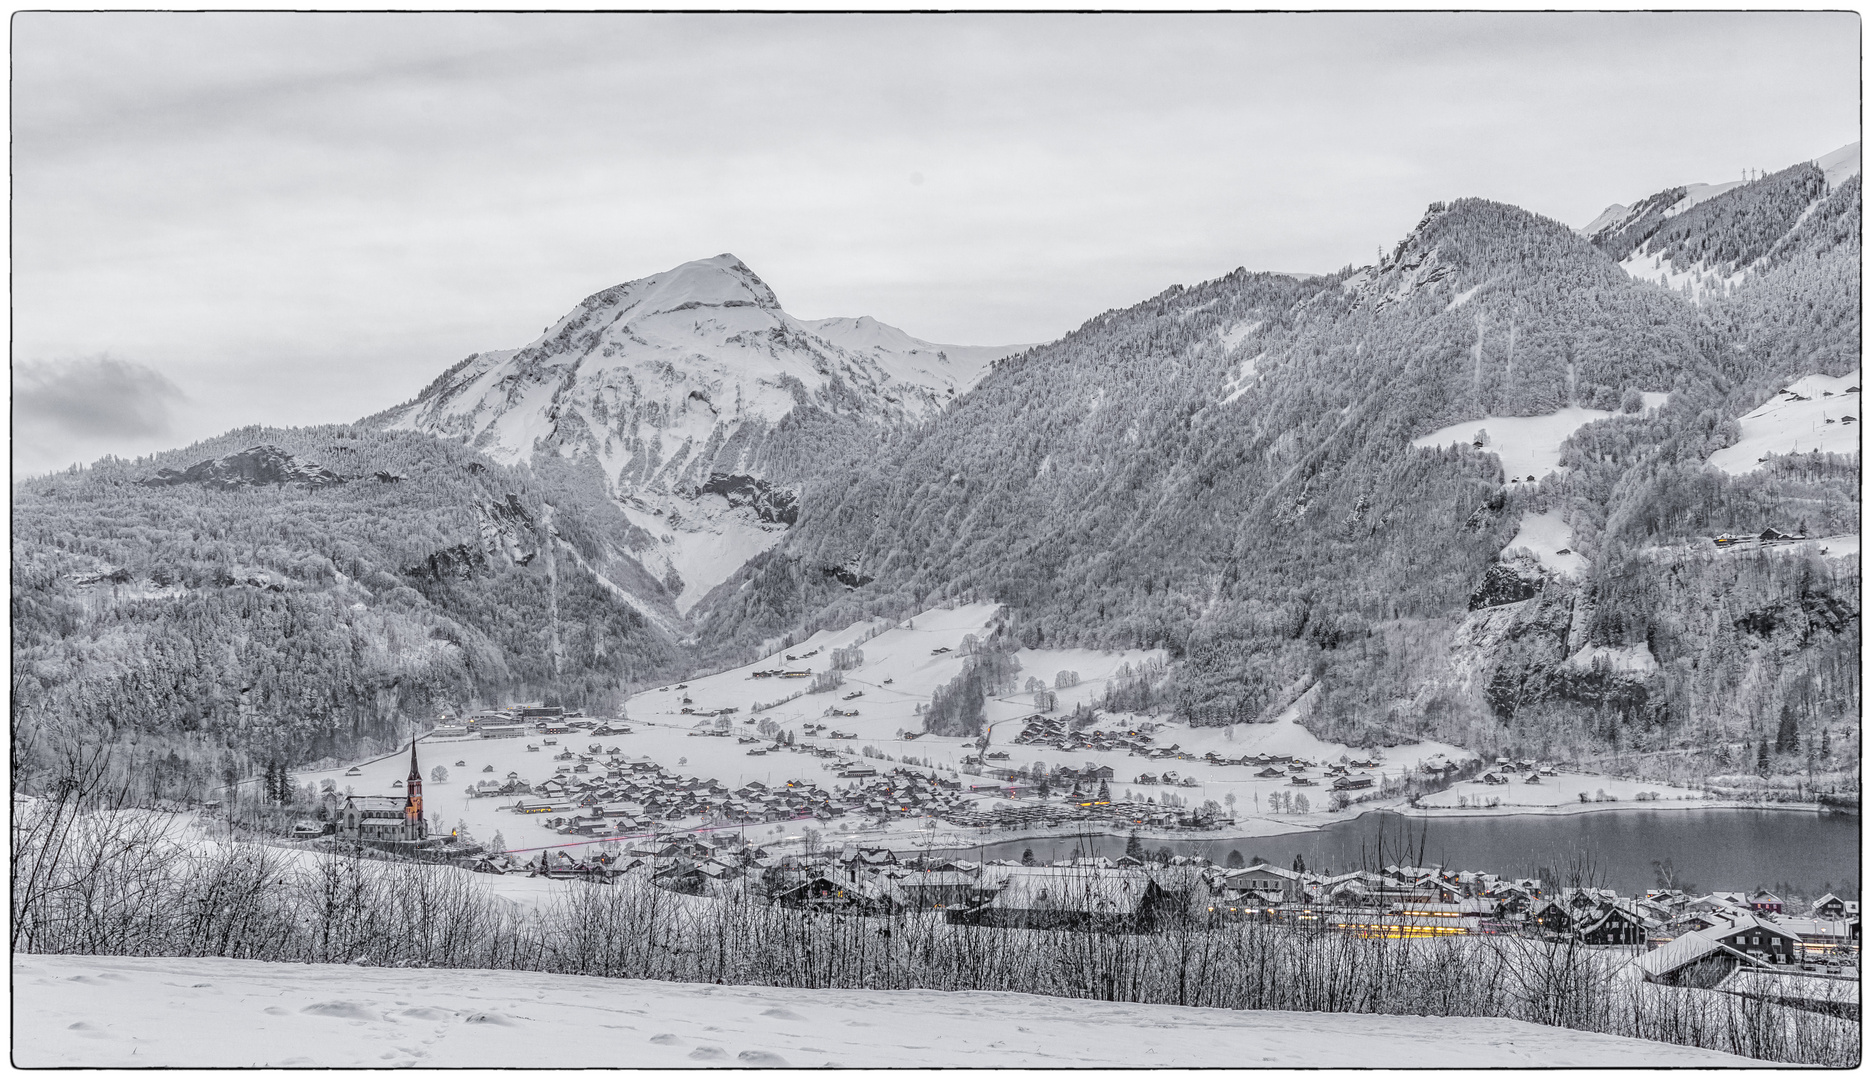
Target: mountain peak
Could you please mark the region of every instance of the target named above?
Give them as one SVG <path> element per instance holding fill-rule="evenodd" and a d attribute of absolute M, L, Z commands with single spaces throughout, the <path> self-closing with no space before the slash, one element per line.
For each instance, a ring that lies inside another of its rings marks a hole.
<path fill-rule="evenodd" d="M 549 339 L 555 331 L 605 310 L 628 321 L 652 315 L 703 308 L 753 308 L 779 313 L 780 304 L 772 289 L 739 258 L 728 252 L 710 258 L 686 262 L 666 271 L 617 285 L 588 297 L 547 334 Z"/>
<path fill-rule="evenodd" d="M 682 612 L 751 557 L 775 543 L 789 522 L 760 507 L 785 503 L 796 495 L 789 486 L 830 471 L 886 427 L 934 415 L 980 380 L 993 362 L 1016 348 L 947 346 L 922 341 L 869 317 L 802 322 L 782 310 L 772 289 L 736 256 L 726 252 L 605 289 L 588 297 L 522 349 L 479 353 L 453 366 L 411 402 L 372 419 L 381 425 L 463 438 L 499 461 L 524 462 L 543 452 L 592 466 L 645 541 L 631 556 Z M 784 423 L 803 407 L 810 429 Z"/>

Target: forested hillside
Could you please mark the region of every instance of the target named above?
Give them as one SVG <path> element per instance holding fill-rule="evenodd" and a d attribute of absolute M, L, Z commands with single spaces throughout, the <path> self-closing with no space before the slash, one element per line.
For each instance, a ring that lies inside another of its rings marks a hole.
<path fill-rule="evenodd" d="M 15 777 L 27 784 L 63 745 L 109 743 L 125 772 L 158 797 L 201 797 L 225 776 L 250 776 L 254 764 L 354 753 L 407 736 L 409 720 L 483 701 L 540 697 L 595 709 L 615 705 L 627 680 L 676 668 L 683 655 L 654 620 L 617 599 L 615 578 L 631 573 L 632 528 L 609 502 L 575 490 L 579 480 L 502 466 L 459 444 L 424 435 L 333 427 L 290 430 L 243 429 L 205 443 L 140 461 L 105 459 L 89 469 L 16 483 L 13 526 L 13 745 Z"/>
<path fill-rule="evenodd" d="M 1610 255 L 1554 221 L 1481 199 L 1436 206 L 1380 265 L 1304 283 L 1242 272 L 1098 317 L 1057 343 L 1005 362 L 949 412 L 894 444 L 869 467 L 803 504 L 798 528 L 705 603 L 704 640 L 742 645 L 808 621 L 825 624 L 964 594 L 1009 602 L 1025 643 L 1165 647 L 1179 662 L 1155 699 L 1196 724 L 1265 720 L 1309 691 L 1307 722 L 1324 734 L 1383 742 L 1429 735 L 1468 743 L 1577 751 L 1619 745 L 1650 749 L 1760 741 L 1797 701 L 1805 731 L 1857 716 L 1857 559 L 1713 554 L 1712 535 L 1774 527 L 1826 535 L 1858 531 L 1857 458 L 1799 458 L 1733 477 L 1704 466 L 1708 454 L 1736 440 L 1734 420 L 1800 373 L 1849 371 L 1858 361 L 1855 179 L 1771 239 L 1751 286 L 1704 305 L 1626 273 Z M 1492 445 L 1412 448 L 1412 440 L 1452 423 L 1491 417 L 1547 418 L 1562 466 L 1540 476 L 1506 476 Z M 1477 593 L 1527 520 L 1555 517 L 1585 572 L 1526 571 L 1534 598 Z M 1725 258 L 1738 223 L 1757 217 L 1718 198 L 1700 205 L 1712 236 L 1678 229 L 1671 243 Z M 1827 278 L 1818 297 L 1796 282 Z"/>

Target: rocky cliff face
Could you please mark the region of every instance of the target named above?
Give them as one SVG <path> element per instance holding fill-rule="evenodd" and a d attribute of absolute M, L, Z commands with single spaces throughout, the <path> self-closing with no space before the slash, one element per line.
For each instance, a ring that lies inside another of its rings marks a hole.
<path fill-rule="evenodd" d="M 165 487 L 183 484 L 196 484 L 219 489 L 234 489 L 267 485 L 300 485 L 311 489 L 343 483 L 347 478 L 325 467 L 302 461 L 277 446 L 260 445 L 239 452 L 203 461 L 184 470 L 160 468 L 154 476 L 140 481 L 144 486 Z"/>

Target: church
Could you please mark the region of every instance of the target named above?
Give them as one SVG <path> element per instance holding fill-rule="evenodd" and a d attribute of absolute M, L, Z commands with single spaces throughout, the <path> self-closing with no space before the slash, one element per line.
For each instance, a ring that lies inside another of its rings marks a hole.
<path fill-rule="evenodd" d="M 412 842 L 427 839 L 427 828 L 422 811 L 422 783 L 415 742 L 412 740 L 409 772 L 404 796 L 351 795 L 347 797 L 339 813 L 336 834 L 341 839 L 371 841 Z"/>

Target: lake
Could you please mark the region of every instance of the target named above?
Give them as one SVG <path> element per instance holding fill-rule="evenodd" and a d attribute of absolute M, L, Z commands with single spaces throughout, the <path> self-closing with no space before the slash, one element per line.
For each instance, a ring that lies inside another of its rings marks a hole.
<path fill-rule="evenodd" d="M 1655 862 L 1670 861 L 1676 887 L 1697 890 L 1783 888 L 1811 897 L 1832 890 L 1856 898 L 1860 879 L 1860 817 L 1789 810 L 1719 809 L 1697 810 L 1633 810 L 1565 815 L 1524 815 L 1489 817 L 1415 818 L 1375 811 L 1312 831 L 1246 839 L 1143 841 L 1150 853 L 1166 847 L 1174 854 L 1202 854 L 1221 864 L 1234 849 L 1250 862 L 1257 857 L 1286 868 L 1299 855 L 1309 870 L 1343 872 L 1403 862 L 1487 871 L 1506 876 L 1539 876 L 1550 883 L 1569 884 L 1569 867 L 1585 866 L 1591 883 L 1634 895 L 1659 885 Z M 956 851 L 957 858 L 1018 859 L 1030 848 L 1039 862 L 1069 859 L 1076 848 L 1115 859 L 1125 851 L 1125 835 L 1083 836 L 1062 830 L 1062 835 L 994 843 Z"/>

